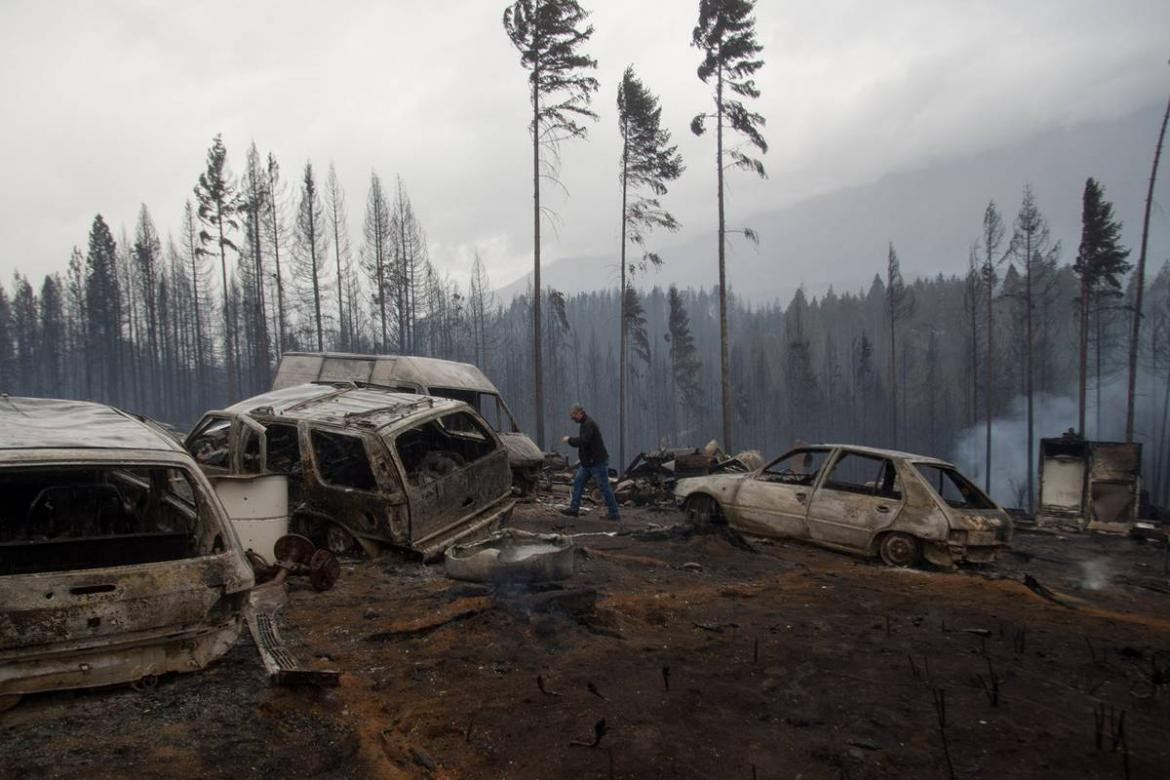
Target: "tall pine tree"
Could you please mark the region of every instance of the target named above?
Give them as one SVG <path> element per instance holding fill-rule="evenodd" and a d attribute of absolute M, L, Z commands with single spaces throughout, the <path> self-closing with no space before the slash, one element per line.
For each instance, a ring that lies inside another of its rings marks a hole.
<path fill-rule="evenodd" d="M 680 176 L 683 170 L 682 159 L 675 146 L 670 144 L 670 132 L 661 127 L 661 109 L 657 99 L 636 76 L 631 65 L 626 69 L 617 96 L 619 130 L 622 143 L 620 158 L 620 181 L 622 201 L 619 289 L 624 308 L 627 286 L 636 270 L 643 270 L 650 264 L 661 265 L 661 256 L 645 249 L 647 233 L 655 228 L 677 231 L 679 222 L 660 204 L 658 198 L 667 192 L 667 184 Z M 628 329 L 620 328 L 619 360 L 619 464 L 626 464 L 628 356 Z M 627 257 L 627 246 L 631 242 L 642 250 L 641 256 L 630 262 Z M 620 321 L 626 322 L 627 313 L 623 310 Z"/>
<path fill-rule="evenodd" d="M 1085 435 L 1089 319 L 1092 301 L 1103 291 L 1121 291 L 1120 276 L 1129 270 L 1130 266 L 1126 259 L 1130 252 L 1120 244 L 1121 223 L 1115 220 L 1111 203 L 1104 199 L 1104 189 L 1092 178 L 1088 178 L 1085 185 L 1082 202 L 1082 234 L 1074 269 L 1080 280 L 1080 312 L 1078 433 Z"/>
<path fill-rule="evenodd" d="M 724 173 L 728 166 L 753 171 L 763 179 L 766 175 L 762 161 L 748 155 L 738 146 L 725 150 L 724 139 L 725 128 L 743 135 L 749 145 L 767 153 L 767 144 L 759 130 L 766 122 L 762 115 L 748 110 L 740 98 L 758 98 L 760 93 L 752 77 L 764 63 L 757 57 L 762 50 L 755 33 L 754 0 L 700 0 L 698 25 L 693 29 L 692 44 L 703 52 L 704 58 L 698 69 L 698 77 L 705 83 L 714 85 L 714 112 L 696 115 L 691 124 L 692 132 L 700 136 L 705 130 L 705 119 L 715 119 L 717 192 L 719 301 L 720 305 L 720 347 L 723 445 L 730 451 L 732 444 L 732 401 L 728 322 L 725 244 L 726 234 Z M 725 155 L 730 158 L 730 163 L 724 164 Z"/>
<path fill-rule="evenodd" d="M 540 195 L 541 177 L 556 177 L 555 154 L 550 158 L 542 158 L 542 151 L 554 150 L 561 141 L 573 138 L 584 138 L 588 132 L 580 120 L 597 118 L 589 108 L 592 94 L 598 90 L 598 81 L 584 72 L 596 67 L 596 61 L 581 52 L 581 46 L 593 35 L 593 27 L 585 23 L 588 14 L 576 0 L 517 0 L 504 11 L 503 25 L 509 38 L 521 55 L 521 65 L 529 71 L 530 102 L 532 117 L 529 127 L 532 141 L 534 210 L 534 267 L 532 300 L 534 399 L 536 415 L 536 442 L 544 447 L 544 394 L 541 340 L 541 244 L 540 233 L 542 210 Z"/>

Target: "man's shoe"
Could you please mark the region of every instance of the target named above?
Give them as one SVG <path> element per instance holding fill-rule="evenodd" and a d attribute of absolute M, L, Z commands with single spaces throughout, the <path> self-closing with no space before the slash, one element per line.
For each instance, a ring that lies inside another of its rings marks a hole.
<path fill-rule="evenodd" d="M 608 519 L 615 522 L 620 522 L 621 518 L 620 515 L 610 515 L 609 514 Z"/>
<path fill-rule="evenodd" d="M 577 517 L 579 515 L 579 511 L 577 509 L 569 508 L 560 508 L 559 511 L 562 515 L 573 517 Z"/>

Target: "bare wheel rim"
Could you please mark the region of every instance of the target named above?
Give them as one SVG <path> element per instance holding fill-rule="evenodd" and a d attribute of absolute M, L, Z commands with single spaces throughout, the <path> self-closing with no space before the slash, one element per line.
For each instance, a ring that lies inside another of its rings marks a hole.
<path fill-rule="evenodd" d="M 347 553 L 353 549 L 355 541 L 352 535 L 345 529 L 335 524 L 330 524 L 326 532 L 326 547 L 333 553 L 338 555 Z"/>
<path fill-rule="evenodd" d="M 919 548 L 917 540 L 910 536 L 903 534 L 895 533 L 884 537 L 881 543 L 880 551 L 882 560 L 890 566 L 903 567 L 913 566 L 918 560 Z"/>

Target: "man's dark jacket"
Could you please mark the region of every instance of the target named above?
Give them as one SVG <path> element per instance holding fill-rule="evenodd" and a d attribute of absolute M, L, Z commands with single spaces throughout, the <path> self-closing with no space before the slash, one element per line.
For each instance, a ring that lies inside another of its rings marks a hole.
<path fill-rule="evenodd" d="M 577 448 L 581 466 L 588 468 L 608 461 L 608 454 L 604 444 L 601 432 L 596 422 L 586 414 L 579 424 L 579 436 L 569 438 L 569 445 Z"/>

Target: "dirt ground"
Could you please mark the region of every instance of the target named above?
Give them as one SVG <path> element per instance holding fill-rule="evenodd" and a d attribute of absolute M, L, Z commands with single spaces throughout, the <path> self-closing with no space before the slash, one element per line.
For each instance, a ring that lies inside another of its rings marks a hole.
<path fill-rule="evenodd" d="M 298 583 L 291 592 L 284 633 L 301 655 L 343 670 L 338 689 L 289 689 L 269 686 L 247 633 L 229 654 L 204 672 L 170 676 L 148 691 L 125 688 L 32 696 L 0 716 L 0 774 L 5 777 L 642 778 L 946 778 L 950 759 L 954 777 L 1170 777 L 1170 585 L 1162 548 L 1127 538 L 1020 533 L 1014 550 L 996 566 L 955 572 L 890 570 L 875 563 L 797 543 L 751 540 L 749 550 L 727 534 L 689 534 L 680 512 L 630 508 L 619 526 L 594 515 L 570 521 L 538 503 L 519 506 L 513 525 L 580 535 L 579 573 L 557 586 L 493 589 L 448 580 L 441 569 L 394 557 L 346 561 L 337 588 L 321 595 Z"/>

